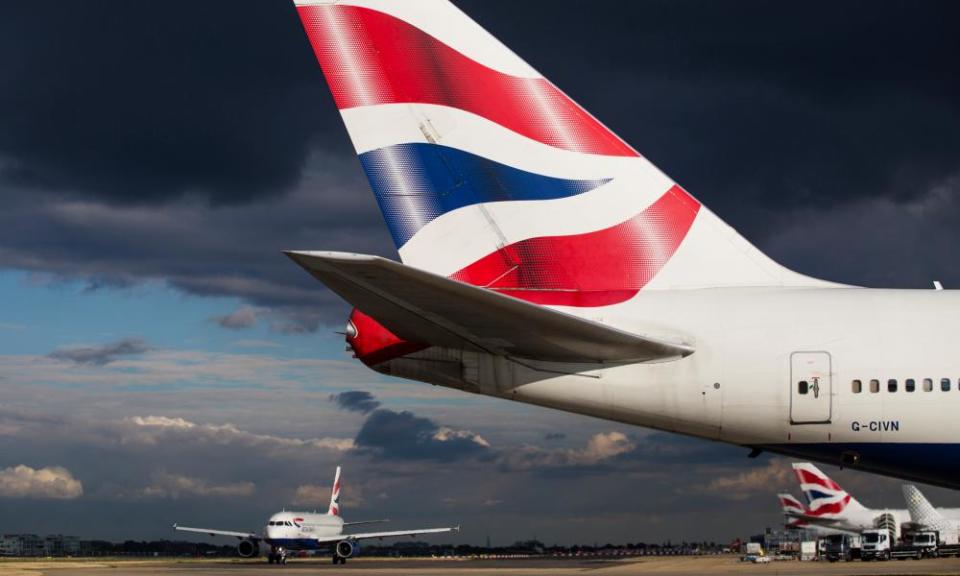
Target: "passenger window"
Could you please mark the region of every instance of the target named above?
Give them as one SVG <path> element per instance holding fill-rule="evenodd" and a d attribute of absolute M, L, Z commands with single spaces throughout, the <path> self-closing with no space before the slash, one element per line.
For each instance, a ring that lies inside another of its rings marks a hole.
<path fill-rule="evenodd" d="M 852 382 L 852 391 L 854 394 L 858 394 L 862 392 L 862 381 L 858 379 L 854 379 Z"/>
<path fill-rule="evenodd" d="M 905 391 L 908 392 L 914 392 L 915 390 L 915 380 L 911 378 L 905 380 Z"/>
<path fill-rule="evenodd" d="M 870 382 L 870 392 L 873 393 L 877 393 L 879 392 L 880 384 L 878 379 L 871 379 Z"/>
<path fill-rule="evenodd" d="M 897 392 L 898 384 L 897 380 L 895 379 L 888 379 L 888 392 L 894 393 Z"/>
<path fill-rule="evenodd" d="M 807 381 L 803 380 L 798 382 L 798 393 L 802 395 L 806 395 L 807 394 L 809 389 L 809 385 Z"/>
<path fill-rule="evenodd" d="M 948 378 L 942 378 L 941 381 L 941 390 L 944 392 L 949 392 L 951 388 L 951 380 Z"/>
<path fill-rule="evenodd" d="M 928 378 L 924 378 L 926 379 L 923 379 L 923 390 L 924 392 L 928 392 L 932 391 L 933 387 L 933 383 L 932 379 Z"/>

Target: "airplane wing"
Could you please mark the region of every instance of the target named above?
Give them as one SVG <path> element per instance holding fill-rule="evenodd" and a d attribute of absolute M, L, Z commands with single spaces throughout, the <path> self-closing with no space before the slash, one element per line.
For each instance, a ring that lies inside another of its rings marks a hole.
<path fill-rule="evenodd" d="M 260 540 L 261 536 L 255 533 L 232 531 L 181 526 L 174 524 L 173 526 L 175 530 L 189 532 L 208 534 L 212 536 L 229 536 L 241 539 Z"/>
<path fill-rule="evenodd" d="M 320 544 L 336 542 L 343 540 L 354 540 L 375 539 L 405 536 L 413 536 L 425 534 L 445 533 L 452 532 L 459 532 L 460 526 L 455 527 L 435 528 L 425 529 L 377 532 L 349 534 L 345 534 L 338 536 L 316 538 L 316 542 Z"/>
<path fill-rule="evenodd" d="M 686 356 L 694 352 L 693 347 L 628 332 L 444 277 L 377 256 L 336 252 L 309 252 L 287 251 L 288 256 L 339 295 L 402 339 L 442 346 L 483 351 L 499 355 L 546 361 L 576 362 L 640 362 Z"/>
<path fill-rule="evenodd" d="M 381 519 L 377 520 L 369 520 L 349 522 L 344 522 L 342 526 L 353 526 L 367 524 L 385 523 L 389 522 L 389 519 Z"/>

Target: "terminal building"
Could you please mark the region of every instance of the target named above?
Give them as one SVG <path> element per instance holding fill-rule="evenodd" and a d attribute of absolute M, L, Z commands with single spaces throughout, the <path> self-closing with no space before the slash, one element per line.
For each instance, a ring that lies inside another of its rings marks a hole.
<path fill-rule="evenodd" d="M 56 535 L 49 535 L 44 538 L 34 534 L 5 534 L 0 537 L 0 556 L 42 557 L 49 556 L 76 556 L 81 555 L 83 549 L 80 539 L 74 536 Z"/>

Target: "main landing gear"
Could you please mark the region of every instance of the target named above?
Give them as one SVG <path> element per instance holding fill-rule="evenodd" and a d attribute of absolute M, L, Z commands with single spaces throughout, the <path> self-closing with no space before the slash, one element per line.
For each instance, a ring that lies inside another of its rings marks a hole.
<path fill-rule="evenodd" d="M 346 562 L 347 558 L 342 557 L 335 553 L 334 553 L 332 557 L 332 562 L 334 565 L 341 564 L 346 564 Z"/>

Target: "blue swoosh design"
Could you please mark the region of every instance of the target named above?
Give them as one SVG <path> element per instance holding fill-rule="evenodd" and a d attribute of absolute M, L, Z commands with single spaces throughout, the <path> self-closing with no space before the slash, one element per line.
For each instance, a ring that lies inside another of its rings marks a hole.
<path fill-rule="evenodd" d="M 612 179 L 584 180 L 566 180 L 525 171 L 454 148 L 435 144 L 408 143 L 389 146 L 361 154 L 360 159 L 397 247 L 401 247 L 422 227 L 444 214 L 463 207 L 487 202 L 554 199 L 574 196 L 593 190 Z"/>
<path fill-rule="evenodd" d="M 808 490 L 807 493 L 808 497 L 811 501 L 823 498 L 825 499 L 834 497 L 836 495 L 829 494 L 815 490 Z"/>

